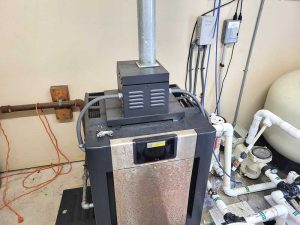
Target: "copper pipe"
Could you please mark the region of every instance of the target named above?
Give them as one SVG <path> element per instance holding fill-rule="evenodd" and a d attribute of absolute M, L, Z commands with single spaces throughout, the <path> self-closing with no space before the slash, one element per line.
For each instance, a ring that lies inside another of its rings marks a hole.
<path fill-rule="evenodd" d="M 81 110 L 84 106 L 84 101 L 80 99 L 75 99 L 77 100 L 64 101 L 56 102 L 42 103 L 38 103 L 37 109 L 49 109 L 51 108 L 56 109 L 62 108 L 79 107 L 80 109 Z M 27 104 L 25 105 L 19 105 L 11 106 L 9 105 L 0 107 L 0 112 L 3 113 L 9 113 L 13 112 L 22 111 L 35 110 L 36 108 L 36 104 Z"/>

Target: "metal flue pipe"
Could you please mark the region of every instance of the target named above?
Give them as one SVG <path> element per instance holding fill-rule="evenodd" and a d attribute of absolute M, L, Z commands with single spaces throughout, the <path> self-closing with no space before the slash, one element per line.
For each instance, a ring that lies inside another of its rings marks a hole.
<path fill-rule="evenodd" d="M 138 28 L 139 50 L 139 60 L 138 65 L 141 67 L 152 67 L 156 65 L 156 0 L 137 0 L 138 16 Z"/>

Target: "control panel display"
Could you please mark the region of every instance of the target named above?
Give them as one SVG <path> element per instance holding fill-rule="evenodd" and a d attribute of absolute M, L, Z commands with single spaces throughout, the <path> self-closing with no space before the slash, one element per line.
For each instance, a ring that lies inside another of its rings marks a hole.
<path fill-rule="evenodd" d="M 168 135 L 164 136 L 158 136 L 145 138 L 137 139 L 134 140 L 134 163 L 137 164 L 141 164 L 145 163 L 152 162 L 169 159 L 176 158 L 177 139 L 177 135 Z"/>

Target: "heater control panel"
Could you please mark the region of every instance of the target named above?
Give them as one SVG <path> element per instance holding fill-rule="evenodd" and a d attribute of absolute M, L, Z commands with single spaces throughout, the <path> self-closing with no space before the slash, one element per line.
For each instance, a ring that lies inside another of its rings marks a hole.
<path fill-rule="evenodd" d="M 134 154 L 134 163 L 136 164 L 140 164 L 159 161 L 164 160 L 176 158 L 177 148 L 177 136 L 175 135 L 166 135 L 164 136 L 159 136 L 143 138 L 133 140 L 134 144 L 134 150 L 133 148 Z"/>

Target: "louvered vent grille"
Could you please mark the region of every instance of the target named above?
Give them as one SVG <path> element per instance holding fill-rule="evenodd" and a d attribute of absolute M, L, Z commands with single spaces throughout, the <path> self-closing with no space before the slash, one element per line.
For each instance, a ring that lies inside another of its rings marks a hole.
<path fill-rule="evenodd" d="M 100 104 L 101 103 L 97 102 L 93 104 L 88 110 L 88 117 L 91 118 L 99 118 L 101 117 Z M 103 94 L 96 94 L 94 95 L 90 95 L 88 99 L 89 101 L 89 102 L 93 100 L 95 98 L 102 95 Z"/>
<path fill-rule="evenodd" d="M 130 91 L 132 92 L 128 92 L 128 101 L 129 103 L 128 108 L 131 109 L 143 109 L 145 104 L 144 99 L 144 92 L 142 91 Z"/>
<path fill-rule="evenodd" d="M 151 90 L 150 91 L 150 107 L 161 107 L 166 105 L 166 98 L 165 89 L 153 89 Z"/>
<path fill-rule="evenodd" d="M 89 118 L 100 118 L 101 117 L 100 110 L 101 109 L 89 109 L 89 110 L 88 114 Z"/>

